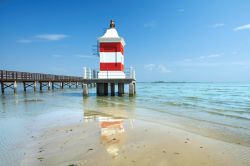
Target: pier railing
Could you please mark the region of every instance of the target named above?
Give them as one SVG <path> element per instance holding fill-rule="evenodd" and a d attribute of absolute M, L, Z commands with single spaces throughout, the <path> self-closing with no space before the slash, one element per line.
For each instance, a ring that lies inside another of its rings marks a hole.
<path fill-rule="evenodd" d="M 83 78 L 86 79 L 97 79 L 98 77 L 98 73 L 100 72 L 99 69 L 95 69 L 84 67 L 83 70 Z M 126 68 L 124 69 L 125 79 L 136 79 L 135 70 L 134 68 L 130 67 L 131 68 Z M 112 72 L 114 71 L 105 70 L 107 71 L 101 71 L 105 73 L 107 78 L 109 79 L 110 77 L 110 79 L 121 75 L 116 75 L 113 73 Z"/>
<path fill-rule="evenodd" d="M 50 74 L 36 73 L 24 72 L 12 71 L 0 70 L 0 80 L 3 81 L 55 81 L 53 82 L 60 81 L 80 81 L 84 78 L 80 77 L 73 76 L 55 75 Z"/>
<path fill-rule="evenodd" d="M 61 82 L 71 82 L 69 81 L 75 82 L 79 82 L 88 79 L 97 79 L 98 77 L 99 70 L 98 69 L 94 69 L 88 68 L 85 67 L 83 71 L 83 75 L 82 77 L 78 76 L 74 76 L 56 75 L 50 74 L 36 73 L 24 72 L 14 71 L 0 70 L 0 81 L 6 81 L 4 82 L 13 81 L 21 82 L 26 81 L 42 81 Z M 135 79 L 135 70 L 132 68 L 126 68 L 124 71 L 125 75 L 125 79 Z M 103 71 L 107 73 L 107 77 L 108 79 L 114 77 L 116 76 L 113 74 L 109 74 L 112 72 L 108 71 Z"/>

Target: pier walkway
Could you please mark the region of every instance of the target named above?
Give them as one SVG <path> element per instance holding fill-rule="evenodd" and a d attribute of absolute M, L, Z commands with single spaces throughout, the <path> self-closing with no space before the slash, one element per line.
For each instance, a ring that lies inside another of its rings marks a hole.
<path fill-rule="evenodd" d="M 99 79 L 96 77 L 98 72 L 97 70 L 93 70 L 89 69 L 88 72 L 85 72 L 83 77 L 75 76 L 56 75 L 50 74 L 36 73 L 24 72 L 14 71 L 0 70 L 0 74 L 1 92 L 4 93 L 6 88 L 10 88 L 14 90 L 14 93 L 17 93 L 17 84 L 23 84 L 23 89 L 26 93 L 27 88 L 33 88 L 34 91 L 36 91 L 38 86 L 41 92 L 45 88 L 51 90 L 68 87 L 69 88 L 74 87 L 78 88 L 79 87 L 83 88 L 83 95 L 88 96 L 88 87 L 96 87 L 97 95 L 108 95 L 109 88 L 110 86 L 110 91 L 111 95 L 115 95 L 115 85 L 118 85 L 118 94 L 120 95 L 124 94 L 124 84 L 129 84 L 129 94 L 131 95 L 135 94 L 135 78 L 132 72 L 126 74 L 126 78 L 122 79 Z"/>

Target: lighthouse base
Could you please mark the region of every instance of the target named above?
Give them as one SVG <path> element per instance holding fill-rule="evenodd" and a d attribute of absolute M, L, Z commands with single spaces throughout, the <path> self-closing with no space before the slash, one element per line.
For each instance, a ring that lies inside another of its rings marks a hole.
<path fill-rule="evenodd" d="M 126 77 L 124 72 L 122 71 L 100 71 L 98 74 L 98 78 L 101 79 L 125 79 Z"/>

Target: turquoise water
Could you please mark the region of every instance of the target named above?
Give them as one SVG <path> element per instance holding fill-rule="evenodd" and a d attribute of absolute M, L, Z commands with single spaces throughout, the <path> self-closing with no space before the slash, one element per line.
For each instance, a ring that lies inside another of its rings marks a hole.
<path fill-rule="evenodd" d="M 50 127 L 72 123 L 84 118 L 84 114 L 90 111 L 95 111 L 102 112 L 116 116 L 120 116 L 132 119 L 141 119 L 147 121 L 151 121 L 178 128 L 202 135 L 228 142 L 250 147 L 250 84 L 244 83 L 137 83 L 137 95 L 130 98 L 127 94 L 123 97 L 95 97 L 95 89 L 90 89 L 90 96 L 86 98 L 82 97 L 82 89 L 68 89 L 51 91 L 37 92 L 35 93 L 31 90 L 24 94 L 20 89 L 15 96 L 11 90 L 0 97 L 0 161 L 6 165 L 17 165 L 25 155 L 25 148 L 31 139 L 46 129 Z"/>
<path fill-rule="evenodd" d="M 149 83 L 147 84 L 143 84 L 143 86 L 138 86 L 138 91 L 141 93 L 136 97 L 136 102 L 141 106 L 146 104 L 147 108 L 157 109 L 163 112 L 171 113 L 180 116 L 202 120 L 209 121 L 220 124 L 225 125 L 230 125 L 233 127 L 237 127 L 241 128 L 250 129 L 250 84 L 222 83 Z"/>

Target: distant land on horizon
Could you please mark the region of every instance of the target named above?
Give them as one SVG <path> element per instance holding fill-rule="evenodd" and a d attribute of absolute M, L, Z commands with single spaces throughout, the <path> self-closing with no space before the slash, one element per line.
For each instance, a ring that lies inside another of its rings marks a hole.
<path fill-rule="evenodd" d="M 137 83 L 250 83 L 248 82 L 222 82 L 208 81 L 156 81 L 148 82 L 140 81 Z"/>

